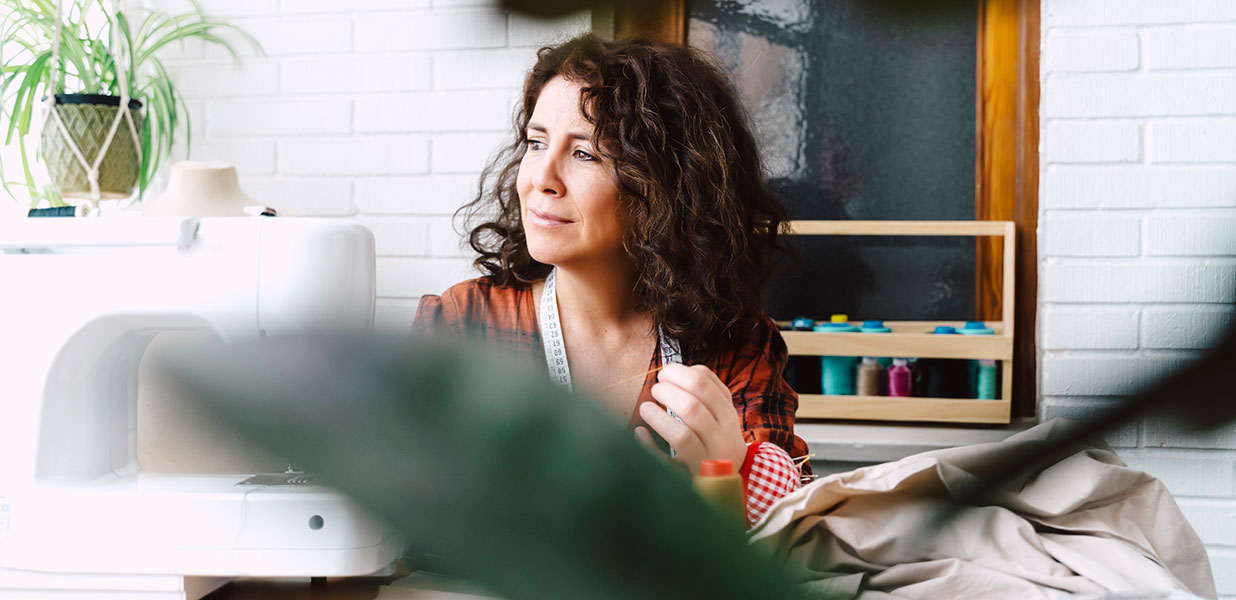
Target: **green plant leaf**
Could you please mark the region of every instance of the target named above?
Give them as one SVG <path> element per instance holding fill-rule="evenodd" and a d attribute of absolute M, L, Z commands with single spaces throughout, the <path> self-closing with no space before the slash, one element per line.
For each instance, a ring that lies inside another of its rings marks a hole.
<path fill-rule="evenodd" d="M 186 353 L 170 357 L 170 372 L 221 421 L 283 456 L 291 456 L 401 530 L 417 552 L 438 555 L 453 573 L 482 583 L 505 598 L 547 600 L 587 598 L 602 600 L 803 598 L 784 566 L 746 543 L 742 525 L 705 503 L 691 488 L 688 476 L 659 460 L 594 401 L 565 392 L 532 365 L 512 363 L 489 350 L 400 337 L 310 335 Z"/>
<path fill-rule="evenodd" d="M 235 60 L 240 61 L 233 42 L 217 34 L 222 31 L 236 32 L 241 40 L 252 45 L 259 54 L 264 53 L 258 41 L 238 27 L 206 15 L 198 2 L 192 1 L 193 11 L 172 16 L 155 10 L 135 9 L 115 13 L 111 3 L 100 0 L 66 0 L 60 17 L 61 35 L 56 37 L 57 7 L 61 0 L 0 0 L 5 18 L 0 30 L 19 54 L 0 56 L 0 97 L 6 105 L 0 107 L 9 119 L 4 135 L 7 144 L 28 135 L 32 114 L 42 96 L 60 93 L 98 93 L 119 96 L 122 75 L 127 82 L 129 97 L 143 102 L 143 125 L 139 137 L 142 158 L 138 189 L 140 198 L 169 154 L 181 127 L 189 121 L 181 95 L 156 53 L 169 44 L 195 39 L 224 48 Z M 27 158 L 22 162 L 33 197 L 41 195 L 34 187 Z M 59 45 L 56 64 L 50 58 L 52 45 Z M 186 144 L 193 142 L 186 126 Z"/>

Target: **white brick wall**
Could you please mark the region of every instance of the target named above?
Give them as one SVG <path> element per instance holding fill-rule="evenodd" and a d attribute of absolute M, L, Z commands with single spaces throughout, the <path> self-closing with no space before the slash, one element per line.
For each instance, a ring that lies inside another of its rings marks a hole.
<path fill-rule="evenodd" d="M 1236 286 L 1236 4 L 1233 0 L 1043 0 L 1040 237 L 1041 417 L 1084 416 L 1123 399 L 1154 374 L 1170 371 L 1213 342 L 1214 332 L 1232 320 Z M 238 71 L 224 53 L 195 44 L 168 48 L 168 59 L 181 81 L 194 117 L 195 157 L 235 161 L 249 195 L 288 214 L 322 215 L 359 220 L 374 230 L 378 247 L 378 319 L 384 326 L 407 327 L 420 295 L 438 292 L 471 273 L 449 215 L 474 194 L 479 170 L 505 136 L 522 77 L 538 45 L 588 30 L 587 14 L 547 23 L 501 13 L 493 0 L 204 0 L 205 9 L 245 27 L 265 45 L 267 57 L 248 56 Z M 1210 550 L 1221 595 L 1236 599 L 1236 430 L 1189 434 L 1169 421 L 1147 420 L 1116 431 L 1108 439 L 1132 464 L 1161 477 L 1174 492 Z M 186 0 L 149 0 L 182 11 Z"/>
<path fill-rule="evenodd" d="M 540 45 L 588 31 L 591 19 L 585 12 L 552 22 L 508 15 L 492 0 L 201 0 L 204 10 L 243 27 L 263 44 L 265 58 L 238 44 L 244 59 L 239 69 L 225 52 L 194 43 L 168 48 L 165 57 L 184 93 L 193 118 L 193 158 L 223 160 L 236 164 L 246 193 L 286 214 L 336 217 L 359 220 L 374 231 L 378 255 L 378 320 L 383 327 L 408 328 L 420 295 L 439 292 L 472 274 L 450 215 L 475 194 L 479 172 L 498 146 L 507 140 L 520 87 Z M 172 13 L 188 10 L 188 0 L 146 0 Z M 157 188 L 147 198 L 157 202 Z"/>
<path fill-rule="evenodd" d="M 1043 0 L 1040 222 L 1040 417 L 1085 416 L 1124 400 L 1146 382 L 1196 358 L 1232 321 L 1236 286 L 1236 3 L 1232 0 Z M 1127 462 L 1165 481 L 1208 546 L 1221 597 L 1236 598 L 1236 427 L 1229 425 L 1210 432 L 1189 432 L 1176 420 L 1147 417 L 1108 436 Z"/>

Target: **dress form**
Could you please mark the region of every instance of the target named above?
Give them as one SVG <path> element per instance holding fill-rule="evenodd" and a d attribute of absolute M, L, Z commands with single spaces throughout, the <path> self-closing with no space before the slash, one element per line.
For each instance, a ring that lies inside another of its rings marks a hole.
<path fill-rule="evenodd" d="M 246 216 L 245 208 L 256 204 L 240 187 L 235 167 L 229 163 L 218 161 L 181 161 L 172 165 L 171 174 L 167 188 L 159 198 L 151 202 L 142 202 L 142 213 L 149 216 L 180 216 L 203 217 Z"/>

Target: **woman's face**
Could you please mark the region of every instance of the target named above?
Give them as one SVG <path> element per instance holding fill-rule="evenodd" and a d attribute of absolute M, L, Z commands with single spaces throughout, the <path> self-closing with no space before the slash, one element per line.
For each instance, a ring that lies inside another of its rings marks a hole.
<path fill-rule="evenodd" d="M 590 143 L 593 127 L 579 111 L 580 86 L 556 76 L 544 86 L 538 98 L 526 132 L 528 143 L 518 171 L 517 184 L 522 221 L 530 254 L 538 262 L 558 266 L 624 258 L 621 241 L 629 220 L 620 207 L 617 185 L 611 166 Z"/>

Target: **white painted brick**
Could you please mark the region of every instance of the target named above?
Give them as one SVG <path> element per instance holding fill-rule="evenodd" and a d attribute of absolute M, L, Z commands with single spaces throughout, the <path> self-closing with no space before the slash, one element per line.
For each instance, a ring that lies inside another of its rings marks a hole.
<path fill-rule="evenodd" d="M 521 89 L 525 76 L 535 62 L 536 57 L 534 49 L 529 48 L 434 53 L 433 59 L 434 84 L 437 89 L 483 89 L 500 88 L 514 90 Z"/>
<path fill-rule="evenodd" d="M 281 12 L 287 14 L 346 12 L 367 12 L 383 10 L 394 10 L 425 9 L 431 6 L 431 0 L 348 0 L 344 1 L 336 0 L 281 0 L 280 7 Z"/>
<path fill-rule="evenodd" d="M 231 137 L 266 136 L 270 135 L 289 136 L 321 134 L 346 133 L 351 131 L 352 108 L 350 98 L 285 98 L 276 100 L 221 100 L 210 103 L 207 114 L 209 122 L 208 131 L 212 136 Z"/>
<path fill-rule="evenodd" d="M 1141 230 L 1140 219 L 1136 215 L 1114 214 L 1097 211 L 1080 213 L 1074 212 L 1048 211 L 1041 225 L 1043 245 L 1041 252 L 1046 256 L 1139 256 Z"/>
<path fill-rule="evenodd" d="M 1149 30 L 1145 32 L 1146 59 L 1147 67 L 1153 69 L 1221 68 L 1236 67 L 1236 27 L 1230 26 L 1221 27 L 1193 27 Z"/>
<path fill-rule="evenodd" d="M 356 19 L 357 49 L 362 52 L 368 52 L 499 47 L 506 45 L 506 15 L 489 11 L 463 11 L 440 12 L 435 11 L 416 13 L 363 14 Z"/>
<path fill-rule="evenodd" d="M 478 174 L 460 175 L 436 175 L 407 177 L 367 178 L 357 181 L 356 196 L 357 205 L 362 213 L 377 215 L 450 215 L 463 205 L 473 200 L 477 192 Z"/>
<path fill-rule="evenodd" d="M 279 80 L 279 67 L 271 62 L 258 62 L 251 59 L 240 63 L 175 65 L 168 67 L 169 73 L 179 89 L 186 97 L 207 98 L 234 96 L 248 96 L 273 95 L 278 92 Z"/>
<path fill-rule="evenodd" d="M 276 208 L 281 216 L 351 216 L 355 211 L 352 199 L 352 181 L 347 179 L 294 179 L 282 178 L 280 179 L 267 179 L 243 183 L 246 191 L 263 205 Z"/>
<path fill-rule="evenodd" d="M 1146 447 L 1184 448 L 1191 449 L 1236 449 L 1236 425 L 1227 424 L 1211 430 L 1197 431 L 1182 419 L 1172 417 L 1161 416 L 1143 419 L 1144 443 Z"/>
<path fill-rule="evenodd" d="M 1187 361 L 1183 358 L 1096 355 L 1089 353 L 1077 353 L 1061 354 L 1049 351 L 1044 354 L 1041 364 L 1041 394 L 1046 396 L 1126 396 L 1141 390 L 1143 386 L 1179 368 Z"/>
<path fill-rule="evenodd" d="M 1110 208 L 1181 207 L 1236 207 L 1236 167 L 1063 167 L 1049 168 L 1046 173 L 1043 193 L 1039 203 L 1047 209 Z"/>
<path fill-rule="evenodd" d="M 191 39 L 179 41 L 165 46 L 157 52 L 158 57 L 167 64 L 188 59 L 198 59 L 204 56 L 205 52 L 205 42 L 200 38 L 191 38 Z"/>
<path fill-rule="evenodd" d="M 1207 548 L 1215 580 L 1216 592 L 1221 595 L 1236 595 L 1236 549 L 1226 548 Z"/>
<path fill-rule="evenodd" d="M 478 134 L 446 134 L 434 136 L 433 143 L 432 169 L 433 173 L 464 173 L 481 171 L 490 159 L 500 151 L 509 141 L 510 134 L 500 133 Z"/>
<path fill-rule="evenodd" d="M 1048 0 L 1044 5 L 1043 24 L 1053 26 L 1065 26 L 1158 24 L 1187 23 L 1236 20 L 1236 3 L 1224 0 Z"/>
<path fill-rule="evenodd" d="M 429 150 L 428 140 L 412 136 L 375 136 L 360 138 L 342 138 L 281 141 L 279 147 L 279 173 L 287 175 L 363 175 L 416 174 L 428 172 Z"/>
<path fill-rule="evenodd" d="M 1152 162 L 1236 162 L 1236 119 L 1228 118 L 1206 118 L 1183 120 L 1153 121 L 1147 125 L 1147 138 L 1148 156 Z M 1236 95 L 1229 101 L 1236 106 Z"/>
<path fill-rule="evenodd" d="M 183 139 L 174 147 L 172 156 L 165 164 L 169 165 L 183 159 L 206 161 L 221 161 L 234 164 L 240 177 L 268 175 L 275 173 L 276 162 L 275 143 L 266 141 L 230 142 L 209 141 L 204 143 L 200 138 L 195 138 L 187 156 L 184 150 Z"/>
<path fill-rule="evenodd" d="M 1050 121 L 1044 131 L 1042 160 L 1046 163 L 1129 162 L 1139 162 L 1141 155 L 1141 133 L 1139 124 L 1135 121 L 1068 121 Z"/>
<path fill-rule="evenodd" d="M 491 7 L 498 8 L 501 4 L 501 0 L 433 0 L 433 8 L 453 8 L 476 7 Z"/>
<path fill-rule="evenodd" d="M 1122 398 L 1108 398 L 1044 397 L 1040 403 L 1039 412 L 1042 422 L 1058 418 L 1080 421 L 1089 420 L 1103 414 L 1115 404 L 1127 400 Z M 1104 435 L 1103 440 L 1111 446 L 1117 448 L 1136 448 L 1139 444 L 1139 432 L 1136 422 L 1119 427 Z"/>
<path fill-rule="evenodd" d="M 460 91 L 371 96 L 356 99 L 356 116 L 355 127 L 358 132 L 397 132 L 412 131 L 427 132 L 504 130 L 513 127 L 512 109 L 509 92 L 479 91 Z"/>
<path fill-rule="evenodd" d="M 1191 498 L 1178 498 L 1177 504 L 1189 522 L 1194 528 L 1206 545 L 1223 545 L 1236 546 L 1236 501 L 1228 500 L 1211 500 Z"/>
<path fill-rule="evenodd" d="M 1198 73 L 1194 74 L 1118 75 L 1087 75 L 1051 77 L 1042 84 L 1041 115 L 1050 118 L 1077 117 L 1113 117 L 1236 114 L 1236 74 L 1226 73 Z"/>
<path fill-rule="evenodd" d="M 249 21 L 239 24 L 260 43 L 266 55 L 271 56 L 306 54 L 323 54 L 349 52 L 352 48 L 352 25 L 349 19 L 336 17 L 320 18 L 306 18 L 282 17 L 277 20 Z M 242 42 L 234 32 L 224 31 L 219 36 L 232 42 L 239 55 L 248 57 L 257 55 L 247 42 Z M 206 56 L 213 58 L 230 57 L 226 51 L 216 46 L 207 46 Z"/>
<path fill-rule="evenodd" d="M 429 251 L 432 256 L 443 257 L 460 257 L 473 258 L 477 255 L 466 242 L 467 232 L 464 228 L 465 224 L 461 216 L 458 220 L 448 217 L 437 217 L 431 221 L 429 229 Z"/>
<path fill-rule="evenodd" d="M 515 14 L 510 15 L 509 40 L 509 45 L 513 47 L 524 46 L 539 46 L 555 44 L 591 31 L 591 12 L 583 11 L 556 19 L 539 19 L 525 15 Z"/>
<path fill-rule="evenodd" d="M 424 218 L 388 217 L 364 217 L 359 220 L 373 231 L 375 239 L 375 251 L 378 256 L 425 256 L 429 254 L 429 230 L 432 220 Z"/>
<path fill-rule="evenodd" d="M 1146 220 L 1146 253 L 1150 255 L 1193 256 L 1236 256 L 1236 213 L 1194 211 L 1189 213 L 1168 215 L 1149 215 Z"/>
<path fill-rule="evenodd" d="M 1086 349 L 1123 349 L 1132 350 L 1138 348 L 1138 332 L 1139 314 L 1137 309 L 1127 308 L 1069 307 L 1048 305 L 1040 309 L 1042 328 L 1041 348 L 1049 350 Z"/>
<path fill-rule="evenodd" d="M 430 89 L 432 82 L 432 63 L 429 55 L 405 55 L 386 56 L 336 57 L 289 59 L 282 62 L 282 91 L 286 94 L 316 94 L 374 92 L 398 92 Z"/>
<path fill-rule="evenodd" d="M 426 294 L 440 294 L 454 284 L 478 276 L 469 259 L 435 258 L 378 258 L 377 263 L 377 295 L 382 297 L 399 298 L 417 298 Z"/>
<path fill-rule="evenodd" d="M 1043 45 L 1044 54 L 1041 69 L 1046 73 L 1098 71 L 1128 71 L 1137 69 L 1139 65 L 1139 50 L 1137 33 L 1130 31 L 1095 31 L 1073 32 L 1065 30 L 1049 30 Z"/>
<path fill-rule="evenodd" d="M 1224 497 L 1233 495 L 1234 456 L 1228 452 L 1218 452 L 1150 449 L 1146 450 L 1122 450 L 1118 454 L 1130 467 L 1144 471 L 1157 478 L 1166 485 L 1169 491 L 1176 496 Z"/>
<path fill-rule="evenodd" d="M 1044 265 L 1041 292 L 1042 302 L 1182 302 L 1223 303 L 1236 301 L 1236 267 L 1229 265 L 1178 263 L 1155 263 L 1144 261 L 1133 263 L 1120 262 L 1058 263 Z"/>
<path fill-rule="evenodd" d="M 418 304 L 418 300 L 399 298 L 377 298 L 375 304 L 375 331 L 382 333 L 404 334 L 410 330 L 415 317 Z"/>
<path fill-rule="evenodd" d="M 187 117 L 189 120 L 188 125 L 194 140 L 200 140 L 205 136 L 206 120 L 206 102 L 194 99 L 187 99 L 183 104 L 186 111 L 182 118 Z M 184 127 L 183 122 L 177 127 Z"/>
<path fill-rule="evenodd" d="M 206 0 L 200 3 L 204 13 L 210 16 L 229 20 L 238 17 L 247 17 L 271 15 L 276 13 L 278 8 L 278 0 Z M 156 9 L 174 15 L 189 13 L 195 10 L 192 3 L 187 0 L 154 0 L 149 4 Z"/>
<path fill-rule="evenodd" d="M 1147 307 L 1143 312 L 1140 343 L 1143 348 L 1158 349 L 1205 349 L 1213 346 L 1232 323 L 1233 308 L 1229 306 L 1186 305 L 1178 307 Z"/>

